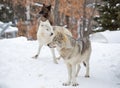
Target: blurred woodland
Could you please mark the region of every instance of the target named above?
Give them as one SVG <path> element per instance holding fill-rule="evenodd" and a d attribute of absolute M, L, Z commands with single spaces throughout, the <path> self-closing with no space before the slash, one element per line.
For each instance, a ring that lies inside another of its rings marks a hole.
<path fill-rule="evenodd" d="M 72 33 L 74 37 L 75 38 L 77 39 L 80 35 L 79 36 L 80 32 L 82 32 L 82 36 L 87 35 L 91 33 L 94 26 L 95 25 L 97 25 L 97 23 L 93 21 L 93 17 L 97 15 L 98 15 L 98 13 L 95 7 L 95 3 L 97 3 L 101 1 L 99 0 L 0 0 L 0 4 L 3 4 L 10 7 L 13 14 L 11 16 L 13 17 L 11 17 L 13 21 L 17 20 L 17 24 L 16 24 L 19 30 L 18 32 L 18 36 L 25 36 L 29 39 L 37 40 L 36 39 L 36 35 L 38 27 L 38 20 L 37 16 L 39 13 L 42 7 L 43 3 L 46 5 L 52 5 L 52 10 L 54 14 L 53 13 L 54 19 L 54 25 L 57 25 L 62 26 L 67 25 L 67 27 Z M 5 15 L 4 13 L 3 15 Z M 6 15 L 5 17 L 7 17 Z M 81 30 L 83 31 L 80 31 Z"/>

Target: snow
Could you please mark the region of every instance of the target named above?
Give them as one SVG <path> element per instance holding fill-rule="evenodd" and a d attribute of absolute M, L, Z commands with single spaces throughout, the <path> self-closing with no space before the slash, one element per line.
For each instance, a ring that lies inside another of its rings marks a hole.
<path fill-rule="evenodd" d="M 23 37 L 17 37 L 19 38 L 8 39 L 4 39 L 0 40 L 0 88 L 74 88 L 74 87 L 70 86 L 62 86 L 62 84 L 67 78 L 67 70 L 63 60 L 62 59 L 57 62 L 60 64 L 54 64 L 53 61 L 51 53 L 48 47 L 44 46 L 43 48 L 42 46 L 42 50 L 38 59 L 33 59 L 32 56 L 37 52 L 38 46 L 38 42 L 36 41 L 27 41 L 27 39 Z M 120 88 L 120 69 L 119 71 L 120 65 L 120 31 L 115 31 L 111 32 L 109 31 L 108 31 L 100 33 L 97 38 L 97 33 L 96 35 L 92 35 L 92 53 L 90 61 L 90 78 L 86 78 L 84 77 L 85 73 L 85 68 L 82 64 L 82 66 L 81 70 L 77 79 L 79 84 L 80 85 L 76 87 L 75 88 Z M 100 42 L 103 38 L 105 38 L 107 42 Z M 56 51 L 57 56 L 58 56 L 58 52 Z M 105 37 L 100 37 L 100 36 L 104 36 Z M 99 38 L 101 40 L 99 41 L 98 40 Z"/>
<path fill-rule="evenodd" d="M 0 11 L 4 5 L 2 4 L 0 4 Z"/>
<path fill-rule="evenodd" d="M 110 21 L 113 23 L 116 21 L 113 19 Z"/>
<path fill-rule="evenodd" d="M 111 31 L 113 32 L 109 31 L 106 31 L 101 33 L 105 36 L 109 43 L 120 43 L 120 31 Z"/>
<path fill-rule="evenodd" d="M 11 32 L 18 31 L 18 29 L 19 28 L 10 26 L 4 31 L 7 32 Z M 0 33 L 2 31 L 5 26 L 9 24 L 12 25 L 12 22 L 6 23 L 4 23 L 0 21 Z"/>
<path fill-rule="evenodd" d="M 15 27 L 9 26 L 7 30 L 4 31 L 7 32 L 12 32 L 16 31 L 17 33 L 18 29 L 19 28 Z"/>
<path fill-rule="evenodd" d="M 117 3 L 116 5 L 117 7 L 120 6 L 120 3 Z"/>
<path fill-rule="evenodd" d="M 101 33 L 94 33 L 96 34 L 92 34 L 90 38 L 91 40 L 92 41 L 97 42 L 108 43 L 108 41 L 105 36 Z"/>
<path fill-rule="evenodd" d="M 0 25 L 4 23 L 0 21 Z"/>
<path fill-rule="evenodd" d="M 92 35 L 91 36 L 91 41 L 97 42 L 108 43 L 120 43 L 120 31 L 111 31 L 113 32 L 106 30 L 108 31 L 96 33 Z"/>
<path fill-rule="evenodd" d="M 39 3 L 34 3 L 35 6 L 39 6 L 42 7 L 43 5 Z"/>

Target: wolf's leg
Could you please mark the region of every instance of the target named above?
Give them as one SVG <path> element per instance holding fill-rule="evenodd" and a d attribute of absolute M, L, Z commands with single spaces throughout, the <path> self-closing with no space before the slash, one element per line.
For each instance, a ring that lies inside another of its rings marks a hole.
<path fill-rule="evenodd" d="M 54 62 L 54 63 L 58 64 L 57 60 L 56 59 L 55 52 L 54 48 L 50 48 L 50 50 L 51 50 Z"/>
<path fill-rule="evenodd" d="M 76 77 L 78 76 L 80 69 L 81 68 L 80 64 L 77 64 L 77 66 Z"/>
<path fill-rule="evenodd" d="M 70 73 L 72 73 L 72 69 L 71 65 L 67 63 L 66 66 L 67 64 L 68 76 L 68 81 L 62 84 L 65 86 L 66 86 L 70 85 L 71 81 L 72 74 Z"/>
<path fill-rule="evenodd" d="M 36 55 L 31 58 L 35 58 L 35 59 L 39 56 L 40 52 L 41 49 L 43 45 L 39 45 L 38 51 Z"/>
<path fill-rule="evenodd" d="M 79 85 L 76 80 L 76 64 L 73 64 L 72 67 L 72 81 L 71 79 L 72 86 L 78 86 Z"/>
<path fill-rule="evenodd" d="M 88 61 L 84 61 L 84 62 L 86 65 L 86 72 L 85 77 L 90 77 L 89 74 L 89 59 Z"/>
<path fill-rule="evenodd" d="M 55 59 L 59 60 L 61 59 L 61 56 L 60 56 Z"/>

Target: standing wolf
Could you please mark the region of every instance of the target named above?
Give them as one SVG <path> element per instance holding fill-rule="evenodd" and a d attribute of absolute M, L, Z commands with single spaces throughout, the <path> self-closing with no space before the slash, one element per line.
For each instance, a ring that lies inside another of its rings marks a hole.
<path fill-rule="evenodd" d="M 39 25 L 37 33 L 37 39 L 39 43 L 39 46 L 37 54 L 34 56 L 33 57 L 33 58 L 37 58 L 39 55 L 41 49 L 43 45 L 45 45 L 50 42 L 51 39 L 53 34 L 53 29 L 51 25 L 54 23 L 54 19 L 53 15 L 51 11 L 51 5 L 48 5 L 48 6 L 44 4 L 43 3 L 43 7 L 42 7 L 40 12 L 39 13 L 40 18 L 39 19 Z M 55 55 L 54 49 L 51 49 L 51 50 L 53 57 L 54 63 L 57 63 Z"/>
<path fill-rule="evenodd" d="M 55 48 L 56 47 L 58 49 L 59 53 L 64 60 L 65 64 L 67 65 L 68 75 L 68 81 L 62 84 L 65 86 L 72 84 L 72 86 L 77 86 L 78 84 L 76 80 L 76 78 L 78 75 L 80 68 L 80 64 L 83 63 L 84 63 L 84 64 L 86 67 L 86 72 L 85 77 L 89 77 L 89 60 L 91 52 L 91 44 L 88 38 L 87 37 L 83 39 L 85 41 L 77 41 L 70 36 L 62 33 L 63 32 L 59 32 L 59 33 L 56 34 L 58 35 L 55 35 L 51 43 L 50 43 L 47 45 L 51 48 Z"/>
<path fill-rule="evenodd" d="M 37 33 L 37 39 L 39 43 L 39 46 L 37 54 L 34 56 L 33 57 L 33 58 L 37 58 L 39 55 L 41 49 L 43 45 L 46 45 L 51 42 L 54 35 L 55 34 L 60 31 L 71 36 L 72 36 L 71 32 L 67 29 L 63 27 L 57 26 L 51 26 L 54 22 L 54 18 L 52 13 L 51 10 L 51 5 L 47 6 L 44 4 L 43 5 L 43 6 L 40 12 L 39 13 L 41 16 L 39 25 Z M 57 62 L 54 49 L 51 49 L 51 50 L 53 57 L 54 63 L 58 63 Z"/>
<path fill-rule="evenodd" d="M 51 42 L 55 34 L 56 36 L 58 32 L 61 32 L 70 36 L 72 36 L 71 32 L 67 29 L 65 27 L 55 26 L 51 26 L 50 22 L 47 20 L 46 21 L 42 22 L 44 21 L 40 21 L 40 22 L 37 34 L 37 39 L 39 43 L 39 46 L 37 54 L 32 58 L 37 58 L 43 45 L 46 45 Z M 54 48 L 51 49 L 51 50 L 53 57 L 54 63 L 57 63 L 57 60 L 55 55 Z"/>

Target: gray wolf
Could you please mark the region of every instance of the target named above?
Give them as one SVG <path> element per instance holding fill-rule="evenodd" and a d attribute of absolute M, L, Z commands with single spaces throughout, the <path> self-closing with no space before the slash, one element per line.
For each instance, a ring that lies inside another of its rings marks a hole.
<path fill-rule="evenodd" d="M 83 63 L 86 68 L 86 72 L 85 77 L 89 77 L 89 62 L 91 51 L 91 44 L 89 40 L 89 38 L 87 38 L 87 37 L 82 40 L 78 41 L 76 40 L 72 37 L 68 35 L 61 32 L 57 33 L 57 35 L 55 35 L 51 43 L 50 43 L 47 45 L 51 48 L 55 48 L 55 46 L 58 50 L 60 55 L 64 60 L 65 64 L 67 65 L 68 75 L 68 81 L 62 84 L 65 86 L 72 84 L 72 86 L 77 86 L 78 84 L 76 80 L 76 78 L 78 75 L 80 68 L 80 64 Z"/>
<path fill-rule="evenodd" d="M 37 58 L 43 45 L 46 45 L 51 42 L 55 34 L 56 36 L 58 32 L 62 32 L 69 35 L 70 36 L 72 36 L 71 32 L 67 29 L 63 27 L 57 26 L 51 26 L 50 22 L 47 20 L 46 21 L 42 22 L 44 21 L 40 21 L 40 22 L 37 34 L 37 39 L 39 43 L 39 46 L 37 54 L 32 58 Z M 53 57 L 54 63 L 57 63 L 57 57 L 56 59 L 54 48 L 51 49 L 51 50 Z"/>

